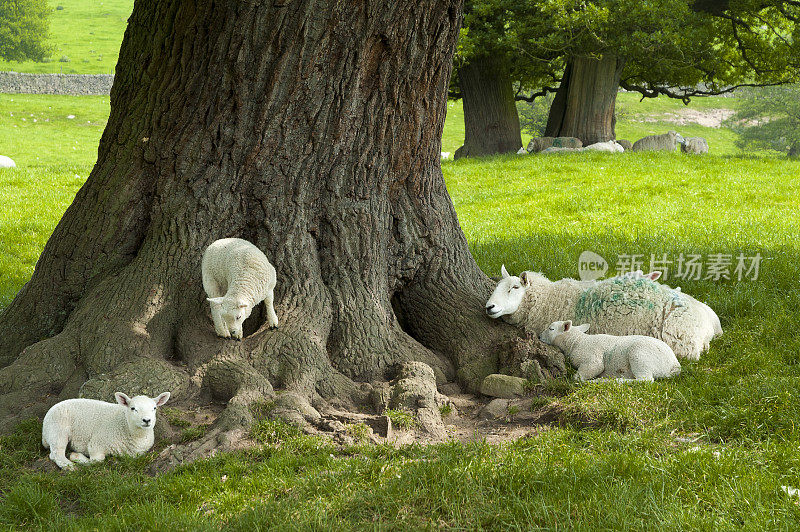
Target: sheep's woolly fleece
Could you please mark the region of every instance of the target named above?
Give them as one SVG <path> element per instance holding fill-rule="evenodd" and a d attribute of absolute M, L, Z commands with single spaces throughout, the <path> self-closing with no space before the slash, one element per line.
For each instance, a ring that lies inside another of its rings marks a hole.
<path fill-rule="evenodd" d="M 619 336 L 603 334 L 586 334 L 589 324 L 573 326 L 571 321 L 555 321 L 539 336 L 543 342 L 558 347 L 577 368 L 575 379 L 581 381 L 602 378 L 621 378 L 625 380 L 638 380 L 651 381 L 657 378 L 668 378 L 679 374 L 681 367 L 674 353 L 666 343 L 656 338 L 641 335 Z"/>
<path fill-rule="evenodd" d="M 487 304 L 487 313 L 494 318 L 503 316 L 506 321 L 522 327 L 530 334 L 537 335 L 553 321 L 566 320 L 590 324 L 593 332 L 616 335 L 644 335 L 661 339 L 671 347 L 677 356 L 695 360 L 708 348 L 711 340 L 718 332 L 718 318 L 710 308 L 684 293 L 646 278 L 615 278 L 602 281 L 579 281 L 568 279 L 552 282 L 542 275 L 534 272 L 523 272 L 520 277 L 503 278 Z M 506 289 L 503 284 L 521 284 L 525 291 L 517 308 L 504 304 L 503 299 Z M 502 312 L 491 313 L 488 306 L 494 302 L 506 309 Z"/>

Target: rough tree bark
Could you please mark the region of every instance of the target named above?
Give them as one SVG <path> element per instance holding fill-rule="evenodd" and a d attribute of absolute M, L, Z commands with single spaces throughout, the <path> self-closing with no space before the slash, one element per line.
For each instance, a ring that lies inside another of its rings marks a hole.
<path fill-rule="evenodd" d="M 566 136 L 577 137 L 586 145 L 615 139 L 615 103 L 622 69 L 624 62 L 613 55 L 607 54 L 599 59 L 588 57 L 575 57 L 568 61 L 562 80 L 551 107 L 544 136 Z"/>
<path fill-rule="evenodd" d="M 0 430 L 26 416 L 41 415 L 54 400 L 80 395 L 111 400 L 114 390 L 150 394 L 169 389 L 184 404 L 213 399 L 229 405 L 219 422 L 247 423 L 249 404 L 284 389 L 301 403 L 296 409 L 306 416 L 307 405 L 349 407 L 368 403 L 372 382 L 391 378 L 399 362 L 421 360 L 433 367 L 438 382 L 457 380 L 473 391 L 497 365 L 496 346 L 517 333 L 484 315 L 483 306 L 492 284 L 472 259 L 442 178 L 439 157 L 452 55 L 459 29 L 461 2 L 424 0 L 336 4 L 314 0 L 280 2 L 140 1 L 136 2 L 123 42 L 111 99 L 111 113 L 92 173 L 50 238 L 31 279 L 0 317 Z M 216 338 L 201 283 L 200 264 L 203 249 L 215 239 L 234 236 L 246 238 L 265 251 L 279 273 L 275 304 L 281 326 L 269 331 L 259 310 L 247 321 L 244 341 Z"/>
<path fill-rule="evenodd" d="M 465 130 L 465 144 L 455 153 L 455 158 L 515 152 L 521 147 L 521 131 L 509 69 L 504 59 L 492 56 L 484 56 L 471 59 L 469 63 L 458 69 L 459 88 L 462 96 Z"/>

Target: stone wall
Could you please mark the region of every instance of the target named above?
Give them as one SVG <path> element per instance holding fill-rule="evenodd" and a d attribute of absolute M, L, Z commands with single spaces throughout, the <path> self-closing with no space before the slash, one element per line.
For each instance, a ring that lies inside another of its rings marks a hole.
<path fill-rule="evenodd" d="M 86 75 L 74 74 L 34 74 L 11 72 L 0 72 L 0 93 L 54 94 L 59 95 L 109 95 L 114 76 L 109 74 Z"/>

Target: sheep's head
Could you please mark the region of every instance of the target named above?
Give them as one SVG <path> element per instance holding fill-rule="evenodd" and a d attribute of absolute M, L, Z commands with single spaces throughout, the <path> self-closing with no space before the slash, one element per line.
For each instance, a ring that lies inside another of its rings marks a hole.
<path fill-rule="evenodd" d="M 531 286 L 536 275 L 532 272 L 522 272 L 519 277 L 509 275 L 503 264 L 501 268 L 501 273 L 502 277 L 485 306 L 487 315 L 492 318 L 498 318 L 502 316 L 512 314 L 517 311 L 524 297 L 527 288 Z"/>
<path fill-rule="evenodd" d="M 589 324 L 585 324 L 573 326 L 571 319 L 566 321 L 556 321 L 552 323 L 540 334 L 539 338 L 544 344 L 553 345 L 554 340 L 559 336 L 573 329 L 580 331 L 585 333 L 590 328 Z"/>
<path fill-rule="evenodd" d="M 143 395 L 136 396 L 132 398 L 121 392 L 116 392 L 115 397 L 118 403 L 126 408 L 126 418 L 130 430 L 151 429 L 155 424 L 157 407 L 161 406 L 167 402 L 170 397 L 170 392 L 165 392 L 154 398 Z"/>
<path fill-rule="evenodd" d="M 252 309 L 248 301 L 243 298 L 231 298 L 224 296 L 225 297 L 207 298 L 213 310 L 216 309 L 219 314 L 222 318 L 232 337 L 241 340 L 243 335 L 243 322 L 250 316 Z"/>

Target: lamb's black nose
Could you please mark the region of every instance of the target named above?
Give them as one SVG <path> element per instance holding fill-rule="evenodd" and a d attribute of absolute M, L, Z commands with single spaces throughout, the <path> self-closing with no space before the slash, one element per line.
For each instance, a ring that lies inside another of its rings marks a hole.
<path fill-rule="evenodd" d="M 486 311 L 489 312 L 496 306 L 492 304 L 486 306 Z"/>
<path fill-rule="evenodd" d="M 151 419 L 142 419 L 143 424 L 145 425 L 149 425 L 151 421 Z"/>

